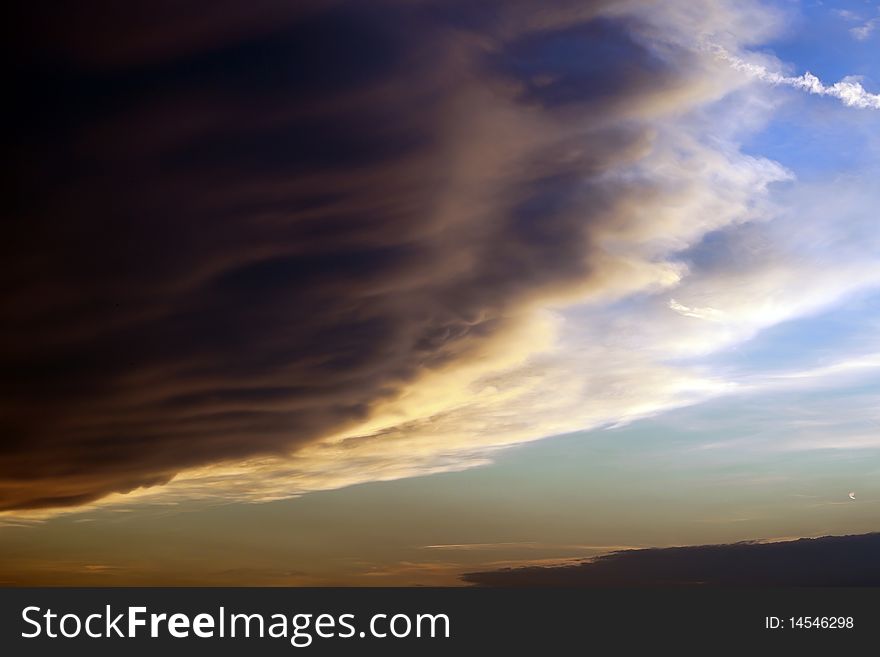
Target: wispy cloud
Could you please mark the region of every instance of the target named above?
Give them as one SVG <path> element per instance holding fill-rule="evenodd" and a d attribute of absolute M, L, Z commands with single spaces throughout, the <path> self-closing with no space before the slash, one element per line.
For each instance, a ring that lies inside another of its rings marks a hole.
<path fill-rule="evenodd" d="M 690 307 L 680 303 L 674 299 L 670 299 L 668 305 L 670 309 L 684 316 L 711 321 L 721 321 L 724 317 L 723 311 L 710 307 L 697 308 L 695 307 Z"/>
<path fill-rule="evenodd" d="M 422 549 L 433 550 L 464 551 L 494 551 L 517 550 L 574 550 L 607 552 L 634 549 L 645 546 L 619 545 L 596 545 L 574 544 L 563 544 L 532 542 L 500 542 L 498 543 L 476 543 L 454 544 L 442 544 L 422 546 Z"/>
<path fill-rule="evenodd" d="M 850 28 L 849 31 L 852 37 L 860 41 L 868 40 L 880 24 L 880 16 L 866 20 L 864 14 L 846 9 L 837 9 L 833 13 L 843 20 L 852 23 L 861 23 L 860 25 Z M 878 12 L 880 12 L 880 6 L 876 6 Z"/>
<path fill-rule="evenodd" d="M 872 35 L 880 23 L 880 18 L 873 18 L 860 26 L 851 28 L 850 31 L 854 38 L 861 41 L 866 40 Z"/>
<path fill-rule="evenodd" d="M 786 76 L 778 72 L 770 70 L 762 64 L 751 62 L 732 54 L 722 47 L 713 44 L 706 47 L 718 58 L 726 62 L 734 69 L 742 72 L 753 78 L 772 85 L 785 86 L 801 90 L 813 95 L 832 97 L 838 99 L 846 106 L 861 109 L 880 109 L 880 94 L 869 93 L 862 85 L 859 76 L 848 76 L 833 84 L 827 85 L 809 71 L 799 76 Z M 866 39 L 873 27 L 872 26 L 854 29 L 869 29 L 864 33 Z"/>

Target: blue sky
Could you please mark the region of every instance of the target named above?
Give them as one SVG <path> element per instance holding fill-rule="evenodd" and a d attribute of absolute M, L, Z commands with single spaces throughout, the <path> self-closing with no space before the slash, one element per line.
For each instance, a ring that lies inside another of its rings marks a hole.
<path fill-rule="evenodd" d="M 796 98 L 797 92 L 785 94 L 791 96 L 766 127 L 744 143 L 744 149 L 776 160 L 807 178 L 877 169 L 877 137 L 880 120 L 875 111 L 854 115 L 841 110 L 834 101 L 814 102 L 810 99 Z M 852 30 L 870 24 L 880 13 L 876 2 L 854 0 L 850 2 L 783 3 L 791 22 L 780 35 L 761 46 L 760 50 L 774 54 L 797 74 L 810 71 L 827 82 L 835 82 L 848 76 L 860 76 L 867 90 L 877 93 L 880 88 L 880 67 L 876 32 L 872 30 L 865 38 L 859 39 L 852 34 Z"/>

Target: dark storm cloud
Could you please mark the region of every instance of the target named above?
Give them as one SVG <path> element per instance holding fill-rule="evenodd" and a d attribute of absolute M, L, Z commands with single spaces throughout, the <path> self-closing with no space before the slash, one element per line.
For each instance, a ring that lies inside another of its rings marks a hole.
<path fill-rule="evenodd" d="M 19 7 L 8 42 L 6 206 L 2 244 L 0 510 L 75 505 L 118 491 L 161 484 L 185 468 L 255 455 L 280 454 L 367 417 L 374 403 L 393 396 L 428 369 L 470 357 L 507 327 L 523 302 L 591 279 L 592 228 L 606 220 L 618 191 L 598 182 L 599 174 L 633 156 L 648 133 L 627 123 L 625 109 L 677 85 L 675 70 L 636 43 L 625 21 L 594 20 L 561 2 L 562 13 L 525 11 L 522 3 L 319 2 L 121 3 L 79 1 Z"/>
<path fill-rule="evenodd" d="M 467 574 L 462 579 L 477 585 L 511 587 L 573 587 L 734 586 L 880 586 L 880 534 L 872 534 L 809 539 L 772 543 L 748 543 L 623 551 L 601 556 L 592 561 L 569 566 L 520 568 Z"/>

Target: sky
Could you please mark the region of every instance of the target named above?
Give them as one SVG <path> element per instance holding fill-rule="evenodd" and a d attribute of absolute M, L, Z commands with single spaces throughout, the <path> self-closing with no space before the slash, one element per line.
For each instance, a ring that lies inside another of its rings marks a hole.
<path fill-rule="evenodd" d="M 544 3 L 411 0 L 282 2 L 61 3 L 50 13 L 21 8 L 12 37 L 8 226 L 1 245 L 0 584 L 456 585 L 469 573 L 575 561 L 624 550 L 880 532 L 880 189 L 880 5 L 876 2 L 561 0 Z"/>

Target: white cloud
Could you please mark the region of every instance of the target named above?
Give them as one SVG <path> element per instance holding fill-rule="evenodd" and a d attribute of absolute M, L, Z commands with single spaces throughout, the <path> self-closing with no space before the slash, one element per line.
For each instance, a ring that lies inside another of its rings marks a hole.
<path fill-rule="evenodd" d="M 827 85 L 812 73 L 807 72 L 800 76 L 787 76 L 769 69 L 762 64 L 747 60 L 732 54 L 722 47 L 711 43 L 707 47 L 717 58 L 726 62 L 735 70 L 742 72 L 753 78 L 769 84 L 792 87 L 814 95 L 833 97 L 839 100 L 846 106 L 861 109 L 880 109 L 880 94 L 869 93 L 862 85 L 858 76 L 848 76 L 833 84 Z M 866 39 L 873 26 L 864 34 Z"/>
<path fill-rule="evenodd" d="M 861 41 L 869 39 L 880 23 L 880 18 L 874 18 L 860 26 L 852 28 L 849 30 L 854 38 Z"/>
<path fill-rule="evenodd" d="M 700 308 L 690 307 L 680 303 L 674 299 L 670 299 L 668 305 L 670 309 L 684 316 L 711 321 L 722 321 L 725 314 L 723 311 L 709 307 Z"/>
<path fill-rule="evenodd" d="M 850 10 L 844 9 L 839 9 L 834 11 L 835 14 L 844 20 L 849 21 L 855 21 L 860 20 L 860 16 L 856 13 Z"/>

